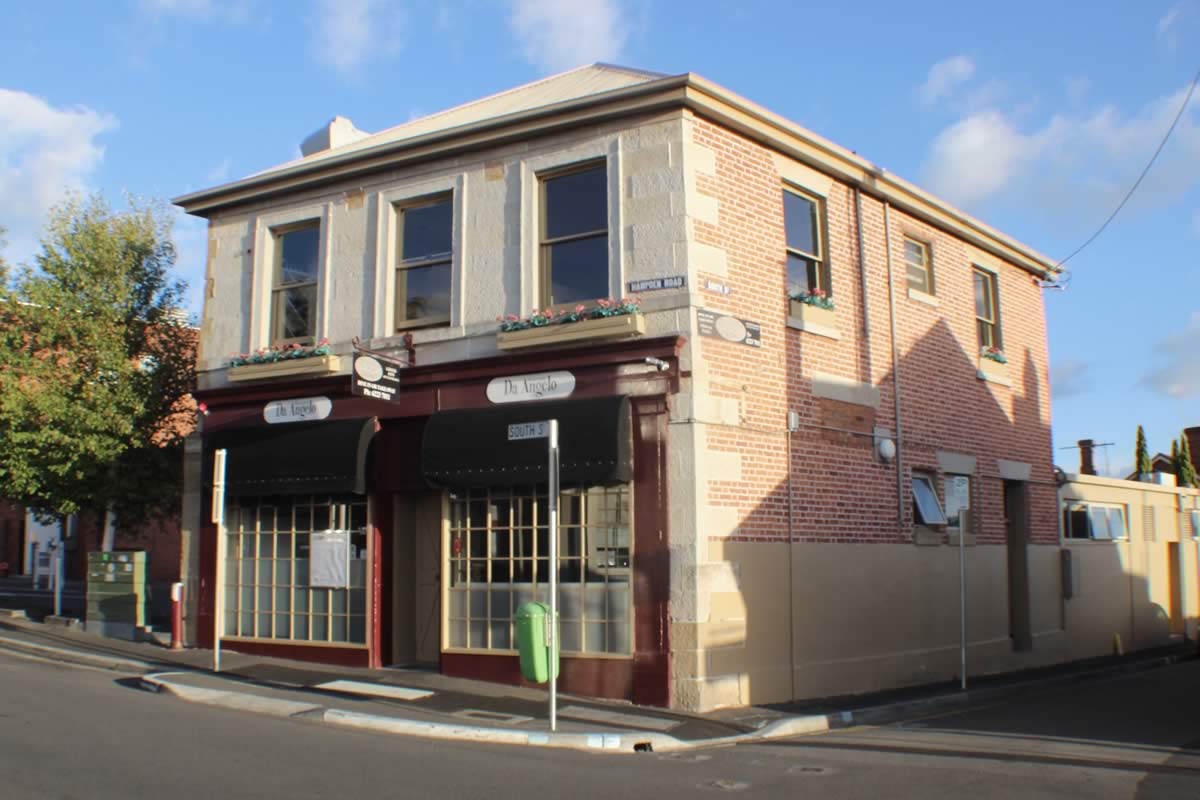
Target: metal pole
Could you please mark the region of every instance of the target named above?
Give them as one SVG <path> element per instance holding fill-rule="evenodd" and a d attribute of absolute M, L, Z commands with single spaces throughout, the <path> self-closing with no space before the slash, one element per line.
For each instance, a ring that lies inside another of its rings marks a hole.
<path fill-rule="evenodd" d="M 213 668 L 214 672 L 221 672 L 221 637 L 224 620 L 225 537 L 223 532 L 226 449 L 218 449 L 214 454 L 213 503 L 211 513 L 211 518 L 216 527 L 216 560 L 214 594 L 214 621 Z"/>
<path fill-rule="evenodd" d="M 53 579 L 54 583 L 54 616 L 62 617 L 62 589 L 64 574 L 62 553 L 65 543 L 65 527 L 68 523 L 65 519 L 60 522 L 58 540 L 54 547 Z"/>
<path fill-rule="evenodd" d="M 559 476 L 558 421 L 552 418 L 549 422 L 548 471 L 548 526 L 550 577 L 549 582 L 550 625 L 547 640 L 550 669 L 549 706 L 550 731 L 557 731 L 557 708 L 558 646 L 557 642 L 558 600 L 558 514 Z"/>
<path fill-rule="evenodd" d="M 960 589 L 960 688 L 965 691 L 967 687 L 967 624 L 965 556 L 965 532 L 963 522 L 963 510 L 960 508 L 959 531 L 959 549 Z"/>

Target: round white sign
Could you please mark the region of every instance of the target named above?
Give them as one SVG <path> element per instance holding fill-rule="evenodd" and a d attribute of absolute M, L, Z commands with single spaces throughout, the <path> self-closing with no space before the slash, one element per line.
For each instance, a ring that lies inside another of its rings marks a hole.
<path fill-rule="evenodd" d="M 383 374 L 383 368 L 379 361 L 368 355 L 359 355 L 354 362 L 354 369 L 356 373 L 361 379 L 373 383 L 379 381 Z"/>

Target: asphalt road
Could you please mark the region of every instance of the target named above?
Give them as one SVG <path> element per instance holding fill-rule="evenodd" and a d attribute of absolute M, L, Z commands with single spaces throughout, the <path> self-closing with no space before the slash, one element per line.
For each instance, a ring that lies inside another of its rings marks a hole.
<path fill-rule="evenodd" d="M 562 751 L 426 741 L 348 731 L 195 705 L 138 690 L 135 681 L 110 672 L 22 659 L 0 651 L 0 796 L 8 800 L 100 800 L 138 798 L 395 798 L 665 798 L 731 794 L 788 798 L 1138 798 L 1200 798 L 1200 662 L 1039 693 L 1013 702 L 893 726 L 855 729 L 779 742 L 680 754 L 598 755 Z"/>

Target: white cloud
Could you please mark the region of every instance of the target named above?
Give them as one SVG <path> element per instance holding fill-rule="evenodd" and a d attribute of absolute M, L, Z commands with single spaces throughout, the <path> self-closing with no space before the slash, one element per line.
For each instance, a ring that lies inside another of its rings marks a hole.
<path fill-rule="evenodd" d="M 1168 10 L 1158 21 L 1156 25 L 1156 35 L 1169 51 L 1173 51 L 1178 45 L 1178 26 L 1184 11 L 1183 3 L 1177 3 Z"/>
<path fill-rule="evenodd" d="M 1085 393 L 1090 388 L 1088 378 L 1089 365 L 1084 360 L 1068 358 L 1060 360 L 1051 365 L 1049 373 L 1052 394 L 1055 399 L 1060 399 Z"/>
<path fill-rule="evenodd" d="M 1091 221 L 1099 210 L 1111 210 L 1132 184 L 1158 145 L 1184 99 L 1186 88 L 1150 102 L 1137 113 L 1125 113 L 1110 104 L 1081 113 L 1061 111 L 1031 126 L 1019 124 L 1020 110 L 991 110 L 972 113 L 947 127 L 933 141 L 922 173 L 930 190 L 968 208 L 1005 195 L 1049 211 L 1067 211 Z M 1200 104 L 1192 104 L 1133 202 L 1135 207 L 1170 203 L 1200 184 Z"/>
<path fill-rule="evenodd" d="M 618 0 L 583 0 L 576 2 L 561 0 L 513 0 L 509 25 L 520 41 L 524 56 L 530 63 L 550 71 L 558 71 L 593 62 L 619 60 L 628 32 L 628 26 Z"/>
<path fill-rule="evenodd" d="M 1153 350 L 1162 360 L 1160 366 L 1145 373 L 1141 381 L 1142 385 L 1168 397 L 1185 400 L 1200 397 L 1200 312 L 1192 312 L 1183 329 L 1159 341 Z"/>
<path fill-rule="evenodd" d="M 314 34 L 314 55 L 319 63 L 332 67 L 343 75 L 353 74 L 368 60 L 381 55 L 393 55 L 400 50 L 403 16 L 399 10 L 390 6 L 386 0 L 317 0 L 312 26 Z"/>
<path fill-rule="evenodd" d="M 23 92 L 0 88 L 0 169 L 0 224 L 8 228 L 11 246 L 10 261 L 27 260 L 33 253 L 48 210 L 69 191 L 86 191 L 89 178 L 104 158 L 104 148 L 96 139 L 117 127 L 117 121 L 113 116 L 82 106 L 56 108 L 43 99 Z"/>
<path fill-rule="evenodd" d="M 231 159 L 227 157 L 214 167 L 206 176 L 207 181 L 214 184 L 221 183 L 227 179 L 231 165 Z"/>
<path fill-rule="evenodd" d="M 938 62 L 931 67 L 926 80 L 916 91 L 923 105 L 930 106 L 951 93 L 957 88 L 971 79 L 975 73 L 975 64 L 969 57 L 959 54 Z"/>

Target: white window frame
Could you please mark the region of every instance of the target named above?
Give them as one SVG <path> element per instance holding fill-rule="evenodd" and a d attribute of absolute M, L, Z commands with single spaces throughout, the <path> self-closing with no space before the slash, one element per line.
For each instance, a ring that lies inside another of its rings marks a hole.
<path fill-rule="evenodd" d="M 947 521 L 937 493 L 932 475 L 918 472 L 913 472 L 912 477 L 912 488 L 913 502 L 924 520 L 917 525 L 946 525 Z M 918 488 L 918 484 L 928 491 L 928 495 L 924 495 Z"/>
<path fill-rule="evenodd" d="M 556 152 L 524 159 L 520 163 L 521 187 L 521 206 L 519 306 L 505 308 L 506 312 L 524 315 L 539 305 L 541 296 L 541 219 L 542 175 L 569 169 L 574 165 L 604 159 L 607 173 L 609 298 L 623 297 L 624 276 L 623 257 L 626 234 L 623 223 L 621 206 L 623 174 L 620 139 L 616 136 L 609 136 Z"/>
<path fill-rule="evenodd" d="M 246 350 L 252 351 L 271 346 L 271 321 L 275 267 L 278 256 L 278 234 L 305 223 L 316 222 L 319 226 L 318 273 L 312 337 L 314 342 L 329 337 L 329 321 L 328 306 L 330 271 L 330 243 L 333 239 L 331 202 L 298 207 L 259 216 L 255 221 L 255 243 L 249 319 L 249 339 Z"/>
<path fill-rule="evenodd" d="M 1063 526 L 1062 539 L 1066 542 L 1092 541 L 1099 542 L 1123 542 L 1129 540 L 1129 518 L 1128 507 L 1124 504 L 1093 502 L 1067 498 L 1060 502 L 1060 526 Z M 1088 536 L 1084 537 L 1073 536 L 1067 526 L 1062 523 L 1064 519 L 1069 520 L 1073 511 L 1085 511 L 1088 521 Z M 1120 514 L 1121 530 L 1119 535 L 1113 536 L 1113 514 Z"/>
<path fill-rule="evenodd" d="M 466 238 L 464 221 L 467 211 L 467 175 L 459 174 L 416 182 L 399 188 L 379 192 L 377 198 L 377 230 L 375 276 L 375 318 L 372 328 L 374 338 L 396 337 L 395 288 L 401 213 L 404 208 L 441 195 L 450 195 L 452 200 L 451 308 L 449 325 L 414 330 L 412 334 L 415 340 L 444 338 L 463 335 L 463 288 L 467 282 L 465 271 Z"/>

